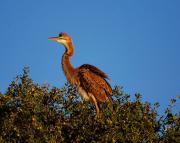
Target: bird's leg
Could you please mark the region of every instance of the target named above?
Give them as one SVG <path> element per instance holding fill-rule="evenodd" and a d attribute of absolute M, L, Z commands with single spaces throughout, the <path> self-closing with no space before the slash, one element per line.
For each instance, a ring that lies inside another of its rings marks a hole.
<path fill-rule="evenodd" d="M 111 97 L 107 97 L 109 98 L 108 102 L 108 106 L 112 113 L 113 112 L 114 112 L 113 106 L 113 102 Z"/>
<path fill-rule="evenodd" d="M 91 93 L 90 96 L 92 100 L 95 105 L 96 109 L 96 116 L 99 117 L 100 117 L 100 109 L 98 105 L 97 101 L 93 95 Z"/>

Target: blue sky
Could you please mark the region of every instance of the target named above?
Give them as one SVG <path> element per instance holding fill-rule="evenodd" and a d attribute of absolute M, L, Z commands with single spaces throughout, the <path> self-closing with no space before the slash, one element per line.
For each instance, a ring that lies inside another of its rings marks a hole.
<path fill-rule="evenodd" d="M 30 66 L 30 75 L 34 81 L 40 84 L 49 83 L 51 86 L 62 87 L 66 81 L 60 65 L 61 57 L 64 51 L 63 46 L 48 40 L 47 37 L 56 36 L 60 32 L 67 32 L 72 36 L 75 47 L 75 54 L 72 59 L 72 63 L 75 67 L 86 63 L 95 65 L 107 73 L 112 79 L 111 86 L 119 85 L 124 87 L 124 91 L 132 95 L 138 92 L 143 95 L 143 101 L 148 101 L 152 103 L 157 101 L 160 102 L 160 110 L 163 111 L 168 104 L 170 99 L 180 95 L 180 7 L 180 0 L 175 0 L 171 1 L 167 0 L 151 0 L 147 1 L 143 0 L 93 0 L 89 1 L 81 0 L 38 0 L 25 1 L 21 0 L 16 1 L 8 0 L 0 1 L 0 48 L 1 52 L 0 61 L 0 91 L 4 93 L 10 83 L 17 75 L 21 74 L 24 66 Z M 180 107 L 179 100 L 175 110 L 179 111 Z"/>

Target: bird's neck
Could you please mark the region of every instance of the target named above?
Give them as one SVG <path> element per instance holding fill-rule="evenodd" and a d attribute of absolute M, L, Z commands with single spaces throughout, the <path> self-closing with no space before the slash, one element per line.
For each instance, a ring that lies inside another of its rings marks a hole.
<path fill-rule="evenodd" d="M 74 78 L 73 77 L 75 73 L 75 70 L 73 66 L 71 65 L 70 60 L 71 56 L 66 52 L 68 51 L 66 51 L 63 56 L 62 59 L 62 67 L 68 81 L 69 81 L 72 85 L 73 81 Z"/>

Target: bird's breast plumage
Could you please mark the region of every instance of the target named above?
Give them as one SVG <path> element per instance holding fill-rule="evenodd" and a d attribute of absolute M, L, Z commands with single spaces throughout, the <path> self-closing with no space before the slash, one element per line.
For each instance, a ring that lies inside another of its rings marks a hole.
<path fill-rule="evenodd" d="M 89 100 L 89 96 L 87 92 L 81 87 L 78 87 L 77 89 L 80 95 L 87 101 Z"/>

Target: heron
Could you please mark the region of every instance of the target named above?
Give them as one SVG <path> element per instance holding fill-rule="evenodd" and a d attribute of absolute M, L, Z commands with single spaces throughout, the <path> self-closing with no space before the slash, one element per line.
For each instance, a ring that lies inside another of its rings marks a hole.
<path fill-rule="evenodd" d="M 80 95 L 87 101 L 94 103 L 96 110 L 96 114 L 99 115 L 101 111 L 100 104 L 102 102 L 108 103 L 111 107 L 112 110 L 112 103 L 112 97 L 111 99 L 112 93 L 112 89 L 110 85 L 107 80 L 109 80 L 109 78 L 107 74 L 106 74 L 95 66 L 88 64 L 84 64 L 76 68 L 70 63 L 71 57 L 73 56 L 74 52 L 74 47 L 72 38 L 67 34 L 67 33 L 63 32 L 56 37 L 52 37 L 47 39 L 55 41 L 64 45 L 65 49 L 65 51 L 62 57 L 61 63 L 63 71 L 69 83 L 75 87 Z"/>

